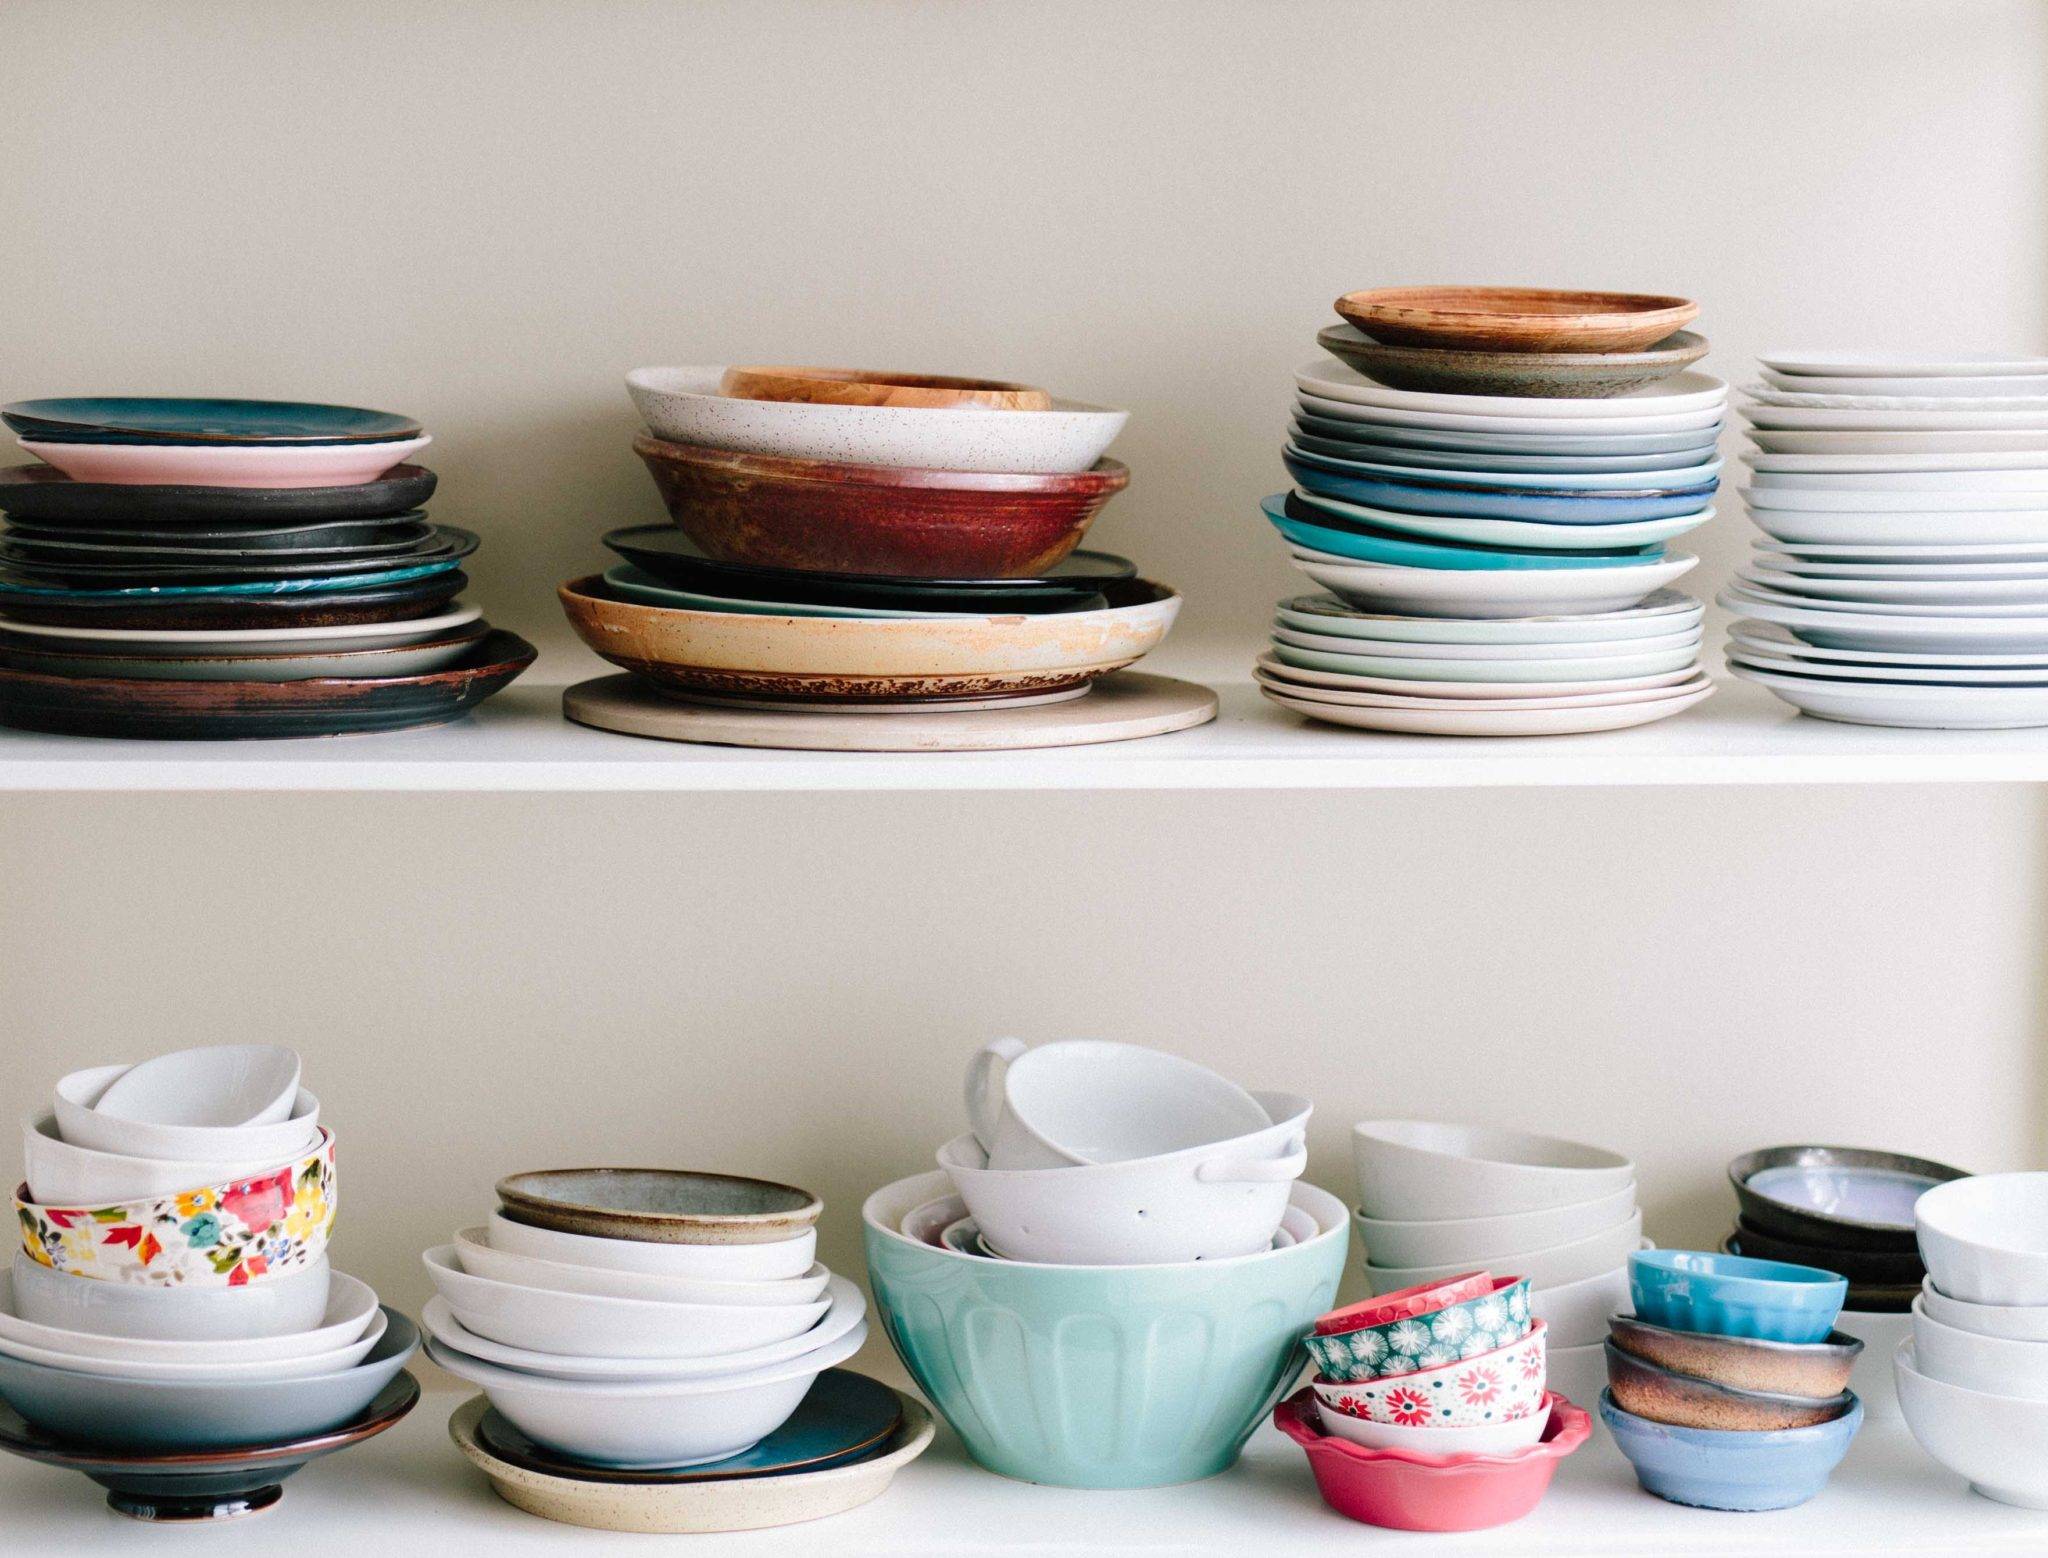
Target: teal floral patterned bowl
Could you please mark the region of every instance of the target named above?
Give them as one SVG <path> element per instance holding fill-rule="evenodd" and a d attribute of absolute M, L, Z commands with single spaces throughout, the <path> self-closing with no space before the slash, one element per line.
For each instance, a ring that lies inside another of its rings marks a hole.
<path fill-rule="evenodd" d="M 1493 1279 L 1487 1292 L 1421 1315 L 1404 1316 L 1336 1334 L 1311 1334 L 1305 1341 L 1322 1380 L 1335 1383 L 1388 1378 L 1429 1369 L 1492 1352 L 1521 1339 L 1531 1328 L 1528 1278 L 1508 1276 Z"/>
<path fill-rule="evenodd" d="M 1300 1338 L 1333 1301 L 1349 1240 L 1347 1209 L 1329 1193 L 1297 1181 L 1290 1202 L 1314 1218 L 1318 1234 L 1291 1247 L 1238 1257 L 1151 1266 L 1086 1267 L 981 1259 L 919 1243 L 899 1231 L 906 1214 L 951 1192 L 950 1178 L 940 1171 L 899 1181 L 873 1193 L 862 1210 L 871 1287 L 883 1328 L 911 1375 L 983 1467 L 1020 1480 L 1071 1487 L 1132 1488 L 1178 1484 L 1214 1475 L 1233 1465 L 1247 1437 L 1298 1376 L 1306 1359 Z"/>

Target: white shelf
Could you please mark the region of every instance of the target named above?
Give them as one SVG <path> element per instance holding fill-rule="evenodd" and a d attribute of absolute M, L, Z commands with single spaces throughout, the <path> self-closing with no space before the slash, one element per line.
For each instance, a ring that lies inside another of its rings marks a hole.
<path fill-rule="evenodd" d="M 1171 1489 L 1117 1493 L 1042 1488 L 1003 1479 L 972 1466 L 948 1430 L 877 1502 L 817 1525 L 726 1536 L 661 1539 L 603 1535 L 539 1520 L 501 1503 L 448 1440 L 444 1424 L 464 1394 L 433 1389 L 401 1426 L 364 1446 L 313 1465 L 289 1481 L 277 1509 L 209 1532 L 208 1552 L 432 1552 L 439 1558 L 495 1558 L 530 1553 L 683 1551 L 712 1555 L 819 1551 L 836 1555 L 1173 1553 L 1218 1554 L 1391 1550 L 1403 1537 L 1350 1523 L 1320 1504 L 1302 1453 L 1268 1427 L 1258 1431 L 1239 1466 L 1218 1478 Z M 1407 1550 L 1437 1554 L 1802 1554 L 2037 1552 L 2048 1546 L 2048 1514 L 2013 1509 L 1980 1498 L 1921 1454 L 1887 1402 L 1866 1427 L 1820 1497 L 1794 1510 L 1753 1514 L 1709 1512 L 1675 1506 L 1641 1492 L 1620 1453 L 1601 1432 L 1565 1462 L 1548 1496 L 1532 1515 L 1513 1525 L 1463 1536 L 1406 1537 Z M 133 1555 L 143 1541 L 161 1541 L 105 1509 L 101 1492 L 80 1475 L 0 1458 L 0 1495 L 10 1552 Z"/>

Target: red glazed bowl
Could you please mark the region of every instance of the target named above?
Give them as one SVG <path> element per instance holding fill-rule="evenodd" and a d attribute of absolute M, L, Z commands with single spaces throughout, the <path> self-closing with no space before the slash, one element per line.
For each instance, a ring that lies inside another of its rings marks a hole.
<path fill-rule="evenodd" d="M 1434 1457 L 1366 1448 L 1322 1433 L 1312 1390 L 1304 1389 L 1279 1405 L 1273 1416 L 1277 1427 L 1305 1449 L 1322 1498 L 1336 1512 L 1363 1523 L 1395 1529 L 1440 1532 L 1478 1530 L 1509 1523 L 1531 1512 L 1549 1485 L 1559 1461 L 1584 1443 L 1590 1432 L 1590 1416 L 1554 1392 L 1544 1398 L 1550 1416 L 1540 1442 L 1508 1456 L 1474 1455 Z"/>
<path fill-rule="evenodd" d="M 1108 498 L 1128 483 L 1128 469 L 1108 458 L 1083 473 L 985 473 L 860 465 L 752 454 L 672 443 L 642 434 L 633 445 L 651 472 L 674 523 L 708 555 L 726 561 L 807 571 L 923 578 L 1006 578 L 1039 576 L 1071 554 Z"/>

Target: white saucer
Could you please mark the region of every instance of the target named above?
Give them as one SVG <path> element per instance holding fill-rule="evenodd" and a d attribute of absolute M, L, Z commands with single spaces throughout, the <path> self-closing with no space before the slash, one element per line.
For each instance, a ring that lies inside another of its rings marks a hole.
<path fill-rule="evenodd" d="M 1353 561 L 1295 547 L 1290 552 L 1300 570 L 1353 605 L 1372 610 L 1424 617 L 1496 618 L 1595 613 L 1634 607 L 1691 570 L 1699 559 L 1682 552 L 1651 562 L 1632 562 L 1612 568 L 1436 569 Z"/>
<path fill-rule="evenodd" d="M 1575 734 L 1631 728 L 1673 716 L 1712 695 L 1712 682 L 1654 701 L 1587 706 L 1504 709 L 1463 708 L 1448 699 L 1430 708 L 1371 708 L 1320 702 L 1282 693 L 1268 683 L 1261 682 L 1261 694 L 1281 706 L 1320 722 L 1383 732 L 1467 736 L 1522 736 Z"/>

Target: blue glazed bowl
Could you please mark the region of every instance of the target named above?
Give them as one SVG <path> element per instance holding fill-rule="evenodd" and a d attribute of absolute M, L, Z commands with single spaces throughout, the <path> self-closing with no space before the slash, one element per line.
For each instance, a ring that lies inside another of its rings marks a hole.
<path fill-rule="evenodd" d="M 1679 1330 L 1791 1343 L 1818 1343 L 1830 1334 L 1847 1296 L 1846 1278 L 1814 1267 L 1730 1255 L 1676 1250 L 1649 1250 L 1630 1255 L 1629 1279 L 1636 1316 L 1649 1323 Z"/>
<path fill-rule="evenodd" d="M 1819 1492 L 1844 1456 L 1863 1419 L 1863 1403 L 1855 1398 L 1846 1414 L 1825 1423 L 1798 1429 L 1755 1431 L 1682 1428 L 1650 1421 L 1618 1408 L 1609 1391 L 1600 1393 L 1599 1412 L 1644 1489 L 1671 1502 L 1717 1510 L 1754 1511 L 1786 1508 L 1805 1502 Z"/>
<path fill-rule="evenodd" d="M 1373 471 L 1369 466 L 1288 448 L 1283 450 L 1283 464 L 1304 489 L 1374 507 L 1447 516 L 1581 524 L 1610 524 L 1667 518 L 1696 513 L 1709 506 L 1719 483 L 1712 478 L 1673 488 L 1649 478 L 1637 490 L 1589 491 L 1502 487 L 1485 481 Z"/>
<path fill-rule="evenodd" d="M 1518 551 L 1474 545 L 1427 542 L 1344 530 L 1303 520 L 1287 513 L 1285 493 L 1261 501 L 1266 516 L 1285 538 L 1301 546 L 1346 559 L 1408 566 L 1478 570 L 1609 567 L 1656 560 L 1664 555 L 1661 543 L 1603 551 L 1544 552 Z"/>
<path fill-rule="evenodd" d="M 1335 1196 L 1298 1182 L 1290 1202 L 1313 1216 L 1320 1233 L 1291 1247 L 1242 1257 L 1164 1265 L 1105 1267 L 1060 1266 L 966 1256 L 906 1237 L 899 1228 L 908 1212 L 954 1192 L 949 1176 L 938 1171 L 896 1182 L 872 1194 L 862 1210 L 870 1284 L 883 1328 L 912 1377 L 984 1468 L 1021 1480 L 1070 1487 L 1125 1488 L 1164 1486 L 1212 1476 L 1233 1465 L 1246 1439 L 1300 1373 L 1307 1359 L 1302 1338 L 1333 1302 L 1349 1243 L 1347 1210 Z"/>

